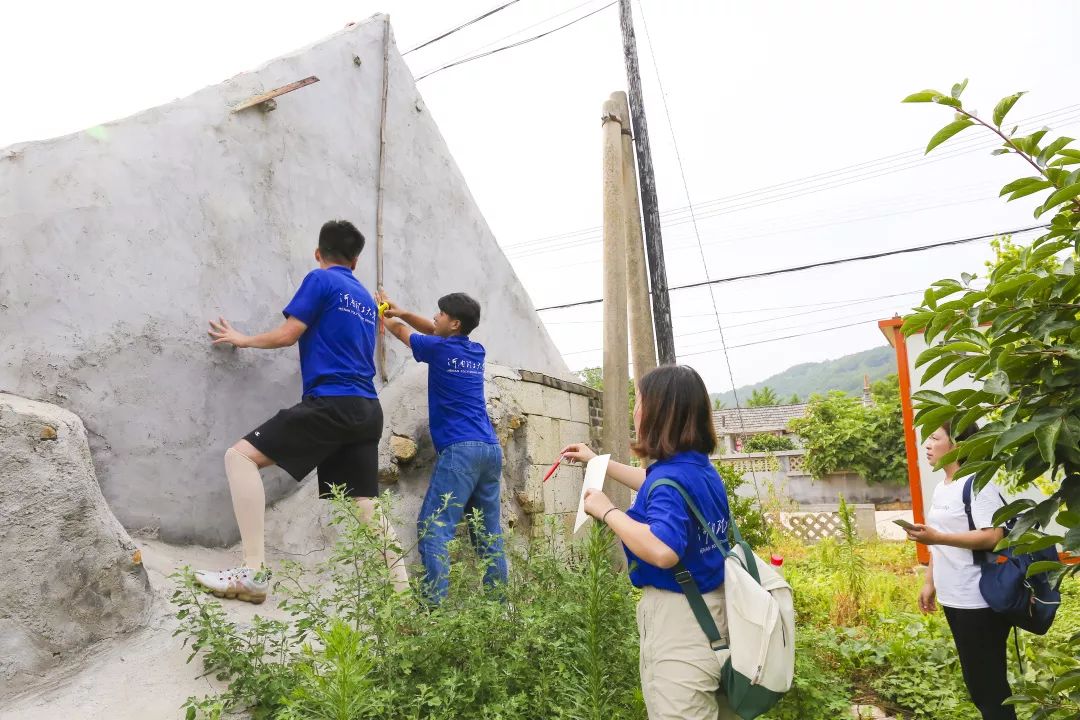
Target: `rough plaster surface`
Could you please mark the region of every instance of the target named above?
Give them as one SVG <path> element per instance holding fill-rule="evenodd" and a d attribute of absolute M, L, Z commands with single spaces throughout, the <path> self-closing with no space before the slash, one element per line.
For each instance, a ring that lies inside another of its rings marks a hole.
<path fill-rule="evenodd" d="M 172 546 L 157 540 L 137 538 L 153 590 L 151 608 L 144 627 L 66 658 L 62 665 L 46 672 L 32 683 L 0 688 L 0 720 L 106 719 L 111 720 L 183 720 L 182 705 L 189 696 L 200 697 L 225 690 L 224 684 L 203 673 L 201 658 L 186 663 L 191 648 L 183 645 L 185 638 L 172 636 L 178 625 L 169 599 L 174 588 L 168 576 L 188 564 L 198 567 L 223 567 L 231 560 L 228 550 L 186 546 Z M 223 601 L 221 606 L 230 620 L 244 626 L 250 625 L 256 617 L 286 620 L 287 614 L 270 601 L 258 606 L 236 601 Z M 234 720 L 245 720 L 248 712 L 228 716 Z"/>
<path fill-rule="evenodd" d="M 298 402 L 301 388 L 296 349 L 265 351 L 211 348 L 205 333 L 207 319 L 223 315 L 245 332 L 265 331 L 280 322 L 280 311 L 311 267 L 318 229 L 325 220 L 342 216 L 355 222 L 370 240 L 356 273 L 369 288 L 374 286 L 376 182 L 378 162 L 383 22 L 379 16 L 319 43 L 181 100 L 79 134 L 0 150 L 0 390 L 62 405 L 85 421 L 102 492 L 125 527 L 157 531 L 164 540 L 224 546 L 237 539 L 221 459 L 227 447 L 279 409 Z M 385 286 L 402 305 L 431 313 L 440 294 L 461 290 L 475 294 L 485 309 L 474 338 L 487 346 L 490 360 L 564 377 L 568 371 L 472 198 L 397 49 L 391 53 L 385 210 Z M 321 81 L 278 98 L 273 113 L 254 108 L 231 115 L 230 107 L 254 95 L 312 75 Z M 270 501 L 295 491 L 297 484 L 278 470 L 265 473 Z M 412 361 L 403 347 L 388 339 L 390 384 Z M 424 399 L 383 391 L 388 418 L 400 403 L 424 404 Z M 403 493 L 417 490 L 408 478 L 400 479 Z"/>
<path fill-rule="evenodd" d="M 146 570 L 135 559 L 136 546 L 108 508 L 95 478 L 84 426 L 76 416 L 61 408 L 0 393 L 0 549 L 0 695 L 4 686 L 17 686 L 84 647 L 143 625 L 150 605 L 150 590 Z"/>

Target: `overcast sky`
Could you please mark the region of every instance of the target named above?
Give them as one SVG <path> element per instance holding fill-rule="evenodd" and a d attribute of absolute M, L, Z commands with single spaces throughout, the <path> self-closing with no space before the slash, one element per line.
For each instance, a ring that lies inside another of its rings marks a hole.
<path fill-rule="evenodd" d="M 898 103 L 907 93 L 971 78 L 964 100 L 987 116 L 1001 95 L 1030 90 L 1009 117 L 1075 135 L 1079 131 L 1080 3 L 975 1 L 883 3 L 850 0 L 795 2 L 635 0 L 638 39 L 664 232 L 670 284 L 679 285 L 1034 225 L 1031 197 L 1008 206 L 996 199 L 1000 185 L 1026 172 L 1015 158 L 990 158 L 991 138 L 970 129 L 922 161 L 920 147 L 951 117 L 944 107 Z M 0 8 L 0 146 L 73 132 L 187 95 L 382 11 L 389 12 L 402 51 L 503 3 L 499 0 L 259 2 L 190 0 L 180 5 L 116 0 L 92 3 L 37 0 Z M 600 297 L 601 105 L 611 91 L 626 88 L 616 6 L 548 37 L 420 80 L 419 87 L 488 221 L 538 307 Z M 889 296 L 920 290 L 935 279 L 981 269 L 990 251 L 985 243 L 719 285 L 713 291 L 737 384 L 755 382 L 798 362 L 824 360 L 883 344 L 875 320 L 906 311 L 918 295 Z M 490 18 L 405 58 L 417 76 L 460 57 L 543 32 L 606 5 L 610 0 L 522 0 Z M 717 392 L 731 388 L 708 290 L 673 292 L 677 350 Z M 572 369 L 600 364 L 600 305 L 541 313 Z M 695 208 L 696 226 L 686 209 L 688 196 Z"/>

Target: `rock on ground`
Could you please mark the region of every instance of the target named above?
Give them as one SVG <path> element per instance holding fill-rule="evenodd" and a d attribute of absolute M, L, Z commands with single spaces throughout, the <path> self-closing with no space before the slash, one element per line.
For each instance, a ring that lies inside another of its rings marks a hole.
<path fill-rule="evenodd" d="M 96 479 L 83 423 L 77 416 L 59 407 L 0 393 L 0 548 L 0 688 L 0 693 L 29 681 L 86 647 L 145 625 L 151 602 L 150 585 L 135 544 L 106 505 Z"/>
<path fill-rule="evenodd" d="M 50 671 L 26 688 L 11 688 L 17 692 L 7 697 L 0 691 L 0 720 L 171 720 L 183 720 L 181 707 L 189 696 L 201 697 L 224 690 L 223 684 L 204 675 L 199 657 L 187 664 L 190 648 L 184 646 L 184 638 L 172 636 L 178 625 L 175 615 L 176 608 L 168 600 L 175 586 L 168 576 L 185 565 L 197 568 L 222 568 L 235 565 L 239 555 L 238 547 L 231 550 L 169 545 L 155 539 L 137 538 L 154 591 L 149 617 L 144 627 L 106 642 L 102 642 L 68 659 L 62 666 Z M 275 606 L 278 598 L 272 598 L 258 606 L 236 601 L 221 601 L 229 619 L 242 625 L 250 624 L 256 615 L 285 620 L 286 614 Z"/>

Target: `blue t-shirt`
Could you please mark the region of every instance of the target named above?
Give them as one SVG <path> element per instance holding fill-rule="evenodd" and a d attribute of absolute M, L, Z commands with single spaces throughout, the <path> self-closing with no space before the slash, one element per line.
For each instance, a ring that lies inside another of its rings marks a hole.
<path fill-rule="evenodd" d="M 313 269 L 304 279 L 295 295 L 283 312 L 286 317 L 295 317 L 308 326 L 299 339 L 299 348 L 304 397 L 344 396 L 377 397 L 373 380 L 375 372 L 374 360 L 375 338 L 378 314 L 374 299 L 347 267 L 333 266 L 327 269 Z"/>
<path fill-rule="evenodd" d="M 497 444 L 498 440 L 487 413 L 484 389 L 484 368 L 486 351 L 482 345 L 472 341 L 466 336 L 443 337 L 415 333 L 410 336 L 410 344 L 415 360 L 429 364 L 428 390 L 430 429 L 433 442 L 437 453 L 457 442 L 473 441 Z"/>
<path fill-rule="evenodd" d="M 650 488 L 657 479 L 666 478 L 674 481 L 686 490 L 716 534 L 726 546 L 730 520 L 729 508 L 726 490 L 718 473 L 704 453 L 689 451 L 656 462 L 647 469 L 645 481 L 639 490 L 634 504 L 626 513 L 635 520 L 648 524 L 653 534 L 678 555 L 695 580 L 701 592 L 708 592 L 720 586 L 724 579 L 724 555 L 700 525 L 677 490 L 668 486 L 660 486 L 650 493 Z M 663 569 L 647 564 L 626 548 L 631 581 L 636 587 L 650 586 L 682 593 L 671 569 Z"/>

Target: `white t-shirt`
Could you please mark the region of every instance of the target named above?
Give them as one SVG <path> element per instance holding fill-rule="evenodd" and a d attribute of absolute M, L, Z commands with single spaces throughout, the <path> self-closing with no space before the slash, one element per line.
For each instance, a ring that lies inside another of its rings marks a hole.
<path fill-rule="evenodd" d="M 975 609 L 988 607 L 979 589 L 981 570 L 974 562 L 973 551 L 944 545 L 930 545 L 933 562 L 933 577 L 940 605 L 961 609 Z M 968 478 L 957 477 L 950 483 L 941 482 L 935 487 L 926 525 L 945 533 L 961 533 L 970 531 L 963 503 L 963 488 Z M 977 529 L 994 528 L 992 518 L 995 512 L 1003 505 L 1000 490 L 994 483 L 988 483 L 980 492 L 974 493 L 971 502 L 972 516 Z"/>

